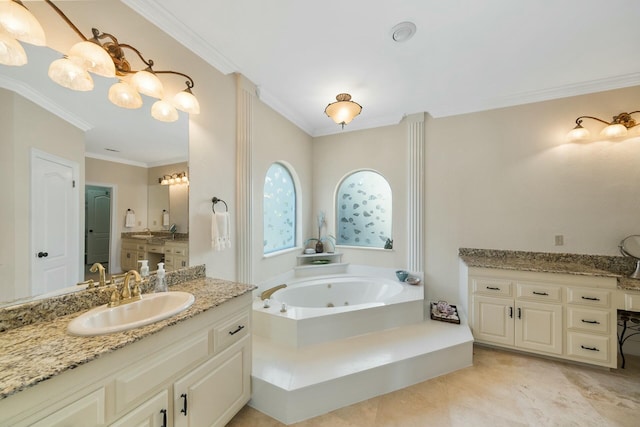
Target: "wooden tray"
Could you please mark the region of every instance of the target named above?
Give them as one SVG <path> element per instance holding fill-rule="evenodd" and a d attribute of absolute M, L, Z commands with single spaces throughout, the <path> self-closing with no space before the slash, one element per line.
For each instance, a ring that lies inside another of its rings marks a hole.
<path fill-rule="evenodd" d="M 430 318 L 434 320 L 450 323 L 456 324 L 460 324 L 460 319 L 458 311 L 456 305 L 449 305 L 455 309 L 453 314 L 448 316 L 441 313 L 437 308 L 437 302 L 430 302 Z"/>

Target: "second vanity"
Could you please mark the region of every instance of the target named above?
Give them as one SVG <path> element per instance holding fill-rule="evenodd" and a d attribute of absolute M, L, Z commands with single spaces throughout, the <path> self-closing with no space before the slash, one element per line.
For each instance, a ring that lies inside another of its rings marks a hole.
<path fill-rule="evenodd" d="M 174 239 L 164 238 L 159 238 L 151 236 L 147 239 L 134 238 L 123 235 L 120 260 L 122 271 L 135 270 L 139 269 L 140 265 L 137 261 L 148 260 L 152 271 L 156 269 L 157 263 L 164 262 L 166 272 L 188 267 L 188 238 L 178 238 Z"/>
<path fill-rule="evenodd" d="M 171 286 L 171 290 L 190 292 L 195 296 L 195 302 L 190 308 L 172 317 L 156 323 L 127 331 L 94 337 L 71 336 L 66 331 L 67 323 L 81 313 L 65 315 L 51 320 L 10 329 L 0 333 L 0 426 L 127 426 L 136 425 L 161 426 L 178 426 L 225 425 L 250 399 L 251 346 L 251 320 L 250 311 L 252 286 L 220 280 L 200 277 Z"/>

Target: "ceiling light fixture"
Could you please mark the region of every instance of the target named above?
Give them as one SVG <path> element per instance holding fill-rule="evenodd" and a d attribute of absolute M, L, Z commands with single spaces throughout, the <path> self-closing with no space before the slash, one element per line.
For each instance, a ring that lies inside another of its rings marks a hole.
<path fill-rule="evenodd" d="M 401 43 L 406 41 L 412 38 L 416 32 L 416 25 L 411 22 L 402 22 L 392 27 L 391 34 L 392 39 L 394 42 Z"/>
<path fill-rule="evenodd" d="M 161 185 L 189 184 L 189 180 L 186 172 L 178 172 L 180 173 L 175 173 L 168 175 L 164 175 L 160 178 L 158 180 Z"/>
<path fill-rule="evenodd" d="M 341 93 L 336 96 L 336 102 L 328 104 L 324 111 L 336 124 L 342 125 L 343 130 L 345 125 L 350 123 L 362 110 L 362 106 L 351 100 L 351 95 L 346 93 Z"/>
<path fill-rule="evenodd" d="M 576 119 L 576 126 L 567 135 L 567 139 L 572 142 L 584 141 L 590 138 L 590 132 L 582 126 L 583 119 L 588 118 L 608 125 L 601 131 L 600 136 L 607 138 L 620 138 L 626 136 L 629 129 L 638 125 L 631 115 L 636 113 L 640 113 L 640 110 L 629 113 L 624 112 L 612 117 L 614 118 L 610 122 L 591 116 L 581 116 Z"/>
<path fill-rule="evenodd" d="M 27 63 L 27 56 L 25 51 L 18 41 L 24 42 L 35 45 L 42 46 L 46 45 L 46 39 L 44 31 L 40 23 L 19 0 L 12 0 L 10 1 L 0 1 L 0 64 L 15 66 L 20 66 Z"/>
<path fill-rule="evenodd" d="M 65 57 L 55 61 L 50 65 L 48 75 L 54 82 L 73 90 L 85 91 L 93 89 L 93 81 L 89 73 L 100 75 L 106 77 L 118 77 L 119 81 L 109 88 L 108 99 L 117 106 L 130 109 L 140 108 L 143 103 L 140 93 L 160 100 L 152 105 L 151 114 L 157 120 L 171 122 L 178 119 L 177 109 L 190 114 L 199 114 L 200 110 L 198 101 L 191 91 L 195 84 L 191 77 L 183 73 L 171 70 L 153 70 L 154 60 L 144 58 L 140 51 L 131 45 L 119 42 L 114 35 L 92 28 L 92 38 L 86 38 L 67 16 L 50 0 L 45 0 L 82 40 L 71 48 Z M 186 78 L 186 88 L 174 96 L 171 102 L 166 100 L 163 84 L 159 78 L 160 74 L 172 74 Z M 134 52 L 144 65 L 143 69 L 134 71 L 124 53 L 124 48 Z"/>

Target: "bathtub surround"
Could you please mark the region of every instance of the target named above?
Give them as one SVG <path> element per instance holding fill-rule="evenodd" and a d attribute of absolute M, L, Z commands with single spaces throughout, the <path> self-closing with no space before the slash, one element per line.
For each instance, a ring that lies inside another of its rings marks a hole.
<path fill-rule="evenodd" d="M 332 410 L 421 382 L 471 365 L 473 339 L 465 318 L 459 326 L 424 318 L 424 287 L 399 282 L 395 276 L 395 268 L 381 268 L 347 265 L 344 273 L 300 277 L 294 270 L 260 285 L 257 293 L 285 282 L 287 287 L 274 292 L 271 298 L 272 306 L 267 309 L 259 298 L 255 298 L 253 307 L 254 325 L 252 385 L 253 391 L 251 406 L 286 424 L 297 422 Z M 381 287 L 368 302 L 362 301 L 358 304 L 327 306 L 325 297 L 338 300 L 350 300 L 347 295 L 340 297 L 330 291 L 339 290 L 341 283 L 367 286 L 367 280 Z M 281 313 L 279 308 L 281 301 L 287 301 L 287 312 Z M 389 291 L 389 297 L 379 300 L 375 297 Z M 309 292 L 306 302 L 302 297 L 305 291 Z M 296 292 L 289 300 L 287 293 Z M 395 293 L 396 287 L 401 287 L 400 293 Z"/>

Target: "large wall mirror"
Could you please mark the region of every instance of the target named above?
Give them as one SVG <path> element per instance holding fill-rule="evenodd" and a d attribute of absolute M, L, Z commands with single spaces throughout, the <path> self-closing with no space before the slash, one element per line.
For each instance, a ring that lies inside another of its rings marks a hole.
<path fill-rule="evenodd" d="M 179 190 L 159 185 L 158 179 L 166 169 L 166 173 L 188 171 L 188 116 L 182 112 L 178 121 L 171 123 L 158 122 L 151 117 L 149 111 L 152 101 L 146 97 L 140 110 L 124 110 L 108 102 L 107 91 L 113 80 L 94 76 L 95 89 L 90 92 L 76 92 L 60 87 L 48 79 L 47 70 L 50 63 L 61 55 L 50 48 L 25 45 L 30 63 L 21 67 L 0 66 L 0 138 L 3 142 L 0 151 L 0 175 L 3 179 L 0 229 L 7 238 L 0 241 L 0 306 L 36 296 L 31 289 L 40 289 L 46 293 L 46 288 L 33 286 L 32 258 L 37 256 L 33 237 L 36 220 L 32 213 L 34 204 L 30 172 L 34 150 L 77 164 L 77 176 L 72 177 L 73 185 L 78 187 L 79 200 L 76 219 L 70 230 L 78 237 L 71 242 L 76 252 L 74 268 L 69 278 L 69 289 L 75 289 L 75 283 L 82 280 L 86 257 L 85 237 L 86 209 L 85 188 L 107 188 L 115 203 L 108 220 L 112 234 L 109 248 L 111 261 L 119 256 L 121 232 L 163 229 L 161 218 L 155 211 L 158 205 L 170 203 L 174 193 L 180 199 L 179 208 L 173 209 L 171 223 L 177 224 L 178 233 L 188 233 L 188 185 Z M 137 216 L 133 227 L 124 227 L 126 209 L 135 209 Z"/>

